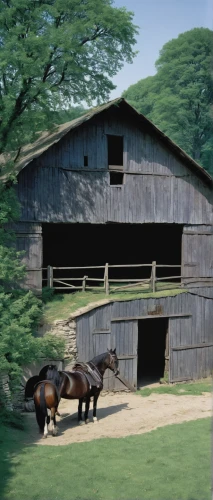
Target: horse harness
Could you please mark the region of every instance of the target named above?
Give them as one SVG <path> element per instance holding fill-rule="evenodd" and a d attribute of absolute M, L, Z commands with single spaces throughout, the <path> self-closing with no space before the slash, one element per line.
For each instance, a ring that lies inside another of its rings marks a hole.
<path fill-rule="evenodd" d="M 79 373 L 84 375 L 88 382 L 90 389 L 90 391 L 92 387 L 96 387 L 98 389 L 102 390 L 103 388 L 103 379 L 97 367 L 90 361 L 90 362 L 86 363 L 80 362 L 76 363 L 70 373 Z"/>

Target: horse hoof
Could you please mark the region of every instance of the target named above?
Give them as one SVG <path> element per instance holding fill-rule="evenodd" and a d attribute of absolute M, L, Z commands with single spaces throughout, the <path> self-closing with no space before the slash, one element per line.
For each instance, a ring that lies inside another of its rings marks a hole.
<path fill-rule="evenodd" d="M 98 423 L 98 421 L 97 417 L 93 417 L 93 423 Z"/>
<path fill-rule="evenodd" d="M 43 437 L 43 439 L 46 439 L 47 438 L 47 434 L 44 434 Z"/>
<path fill-rule="evenodd" d="M 55 436 L 58 434 L 58 429 L 55 427 L 52 432 L 52 435 Z"/>
<path fill-rule="evenodd" d="M 91 421 L 90 420 L 88 417 L 85 421 L 85 424 L 87 424 Z"/>
<path fill-rule="evenodd" d="M 80 420 L 79 423 L 80 427 L 82 425 L 84 425 L 84 421 Z"/>

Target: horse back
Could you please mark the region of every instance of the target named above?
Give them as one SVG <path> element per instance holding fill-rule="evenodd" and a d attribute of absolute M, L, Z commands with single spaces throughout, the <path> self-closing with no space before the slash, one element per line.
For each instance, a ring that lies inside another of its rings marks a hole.
<path fill-rule="evenodd" d="M 60 391 L 60 396 L 65 399 L 80 399 L 88 395 L 90 391 L 90 385 L 84 373 L 80 371 L 74 371 L 70 372 L 68 371 L 66 371 L 61 372 L 63 375 L 63 379 Z"/>

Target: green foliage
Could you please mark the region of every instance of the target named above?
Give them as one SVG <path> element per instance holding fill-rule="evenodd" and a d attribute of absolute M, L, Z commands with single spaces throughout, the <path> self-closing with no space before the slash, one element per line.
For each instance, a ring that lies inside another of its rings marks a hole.
<path fill-rule="evenodd" d="M 42 312 L 42 303 L 31 291 L 17 290 L 13 290 L 13 293 L 0 293 L 0 370 L 9 373 L 12 381 L 16 381 L 16 378 L 20 376 L 21 372 L 21 367 L 26 364 L 41 357 L 53 359 L 63 356 L 64 344 L 62 340 L 47 334 L 43 337 L 37 337 L 36 332 Z"/>
<path fill-rule="evenodd" d="M 90 106 L 93 100 L 101 101 L 107 99 L 110 92 L 114 87 L 111 80 L 116 73 L 121 69 L 125 61 L 131 63 L 135 54 L 133 48 L 136 41 L 137 27 L 133 25 L 133 13 L 128 11 L 124 8 L 114 8 L 112 0 L 50 0 L 35 2 L 31 0 L 0 0 L 0 28 L 1 50 L 0 79 L 0 152 L 15 150 L 24 142 L 30 142 L 38 130 L 49 129 L 52 123 L 52 111 L 86 100 Z"/>
<path fill-rule="evenodd" d="M 20 412 L 7 410 L 6 408 L 2 407 L 0 407 L 0 426 L 6 426 L 11 427 L 15 429 L 24 430 L 25 426 L 24 427 L 23 414 L 20 414 Z"/>
<path fill-rule="evenodd" d="M 212 109 L 213 99 L 212 62 L 213 32 L 205 28 L 196 28 L 182 34 L 165 44 L 160 52 L 160 56 L 156 63 L 157 75 L 141 80 L 128 88 L 123 95 L 136 109 L 146 116 L 194 159 L 202 164 L 209 173 L 213 174 L 213 128 Z"/>
<path fill-rule="evenodd" d="M 162 427 L 145 434 L 130 436 L 120 439 L 107 438 L 61 446 L 43 446 L 32 443 L 32 433 L 13 430 L 9 431 L 6 427 L 0 430 L 1 447 L 0 462 L 1 471 L 0 488 L 0 497 L 5 500 L 40 500 L 44 499 L 59 500 L 128 500 L 211 500 L 211 417 L 198 420 Z M 83 470 L 83 480 L 78 472 Z M 143 428 L 143 414 L 141 414 L 141 423 Z"/>
<path fill-rule="evenodd" d="M 52 301 L 54 297 L 54 288 L 47 287 L 43 287 L 45 288 L 42 288 L 42 302 L 45 304 Z"/>
<path fill-rule="evenodd" d="M 20 258 L 22 253 L 16 251 L 13 244 L 15 241 L 15 236 L 14 232 L 11 228 L 11 223 L 18 219 L 20 212 L 20 208 L 16 196 L 14 188 L 9 188 L 1 183 L 0 184 L 0 293 L 17 288 L 18 283 L 22 281 L 25 274 L 25 267 L 21 262 Z"/>
<path fill-rule="evenodd" d="M 152 387 L 141 389 L 135 393 L 143 397 L 147 397 L 154 393 L 159 394 L 171 394 L 179 396 L 183 396 L 190 395 L 199 396 L 206 392 L 212 392 L 212 384 L 210 380 L 206 379 L 205 381 L 201 381 L 181 384 L 163 385 L 159 387 Z"/>
<path fill-rule="evenodd" d="M 82 106 L 77 106 L 67 109 L 57 111 L 53 111 L 50 116 L 51 118 L 51 122 L 59 125 L 73 120 L 83 115 L 89 111 L 90 110 L 86 109 Z"/>
<path fill-rule="evenodd" d="M 140 291 L 113 292 L 112 294 L 108 295 L 100 291 L 95 292 L 91 291 L 87 291 L 83 292 L 79 291 L 75 293 L 64 294 L 55 294 L 51 300 L 46 302 L 43 312 L 43 317 L 44 321 L 51 324 L 53 321 L 61 319 L 68 319 L 71 314 L 76 312 L 80 308 L 87 306 L 101 305 L 103 301 L 112 302 L 122 300 L 133 300 L 143 298 L 155 298 L 171 296 L 175 296 L 181 293 L 187 293 L 187 289 L 178 289 L 157 291 L 153 293 L 151 290 Z"/>
<path fill-rule="evenodd" d="M 21 252 L 16 252 L 15 247 L 13 245 L 15 237 L 13 232 L 7 224 L 16 220 L 19 215 L 19 207 L 13 187 L 9 188 L 2 185 L 0 187 L 0 372 L 9 373 L 11 389 L 15 391 L 17 383 L 21 374 L 22 366 L 41 357 L 53 359 L 63 355 L 64 345 L 63 341 L 48 334 L 41 338 L 36 337 L 37 327 L 42 314 L 42 301 L 35 297 L 32 292 L 21 288 L 21 284 L 25 276 L 25 267 L 21 261 Z"/>

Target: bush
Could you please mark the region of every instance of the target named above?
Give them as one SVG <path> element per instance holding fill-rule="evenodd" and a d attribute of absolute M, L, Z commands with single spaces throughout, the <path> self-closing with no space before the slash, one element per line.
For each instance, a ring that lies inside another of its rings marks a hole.
<path fill-rule="evenodd" d="M 23 415 L 16 411 L 12 411 L 8 410 L 2 406 L 0 406 L 0 425 L 3 425 L 16 428 L 17 429 L 24 430 L 24 426 Z"/>
<path fill-rule="evenodd" d="M 45 305 L 48 302 L 52 301 L 54 297 L 55 289 L 53 288 L 48 287 L 44 287 L 42 290 L 42 301 Z"/>

